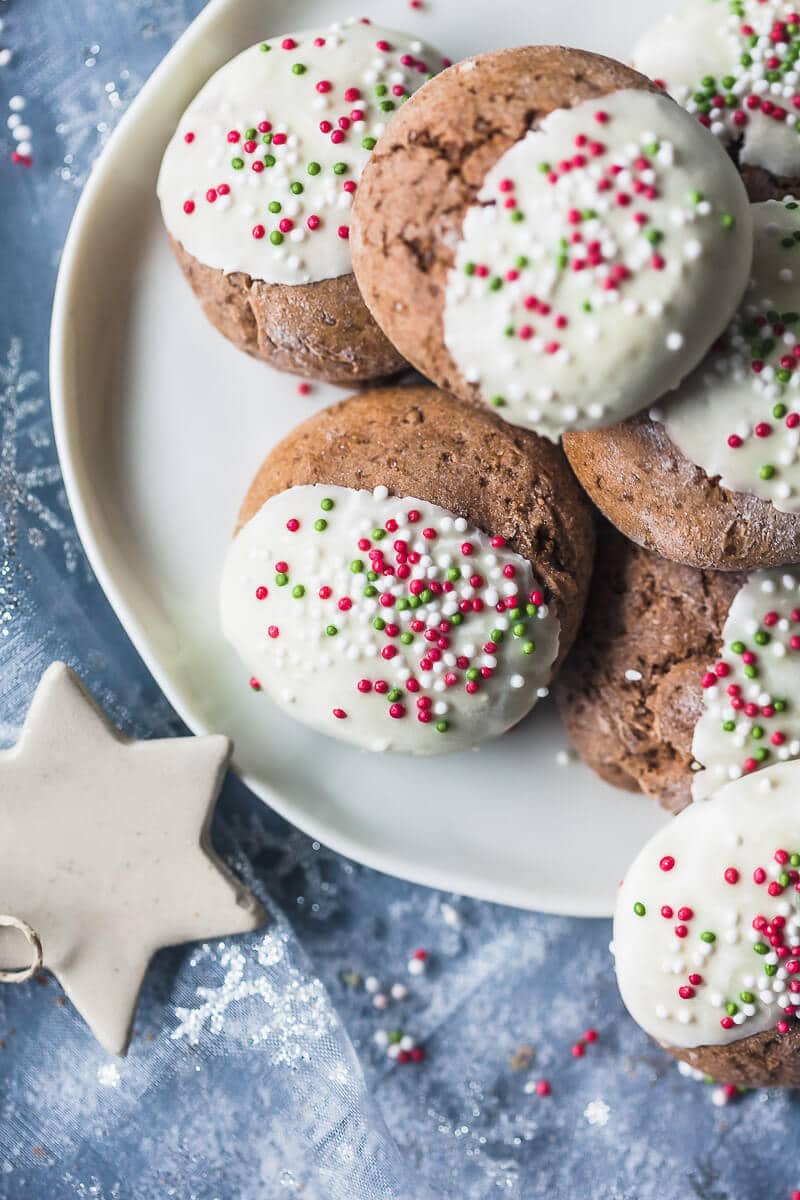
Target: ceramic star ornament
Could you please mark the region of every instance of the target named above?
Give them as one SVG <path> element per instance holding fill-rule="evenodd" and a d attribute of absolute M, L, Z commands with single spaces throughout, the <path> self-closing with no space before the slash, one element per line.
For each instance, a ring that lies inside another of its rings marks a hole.
<path fill-rule="evenodd" d="M 0 912 L 27 924 L 40 938 L 44 967 L 52 972 L 105 1050 L 122 1055 L 127 1049 L 139 991 L 150 959 L 160 947 L 251 931 L 264 922 L 264 911 L 217 857 L 210 844 L 209 827 L 214 805 L 230 755 L 231 743 L 222 736 L 176 738 L 136 742 L 124 737 L 105 717 L 70 668 L 56 662 L 42 676 L 16 747 L 0 753 Z M 28 946 L 18 929 L 0 928 L 0 968 L 18 967 Z"/>

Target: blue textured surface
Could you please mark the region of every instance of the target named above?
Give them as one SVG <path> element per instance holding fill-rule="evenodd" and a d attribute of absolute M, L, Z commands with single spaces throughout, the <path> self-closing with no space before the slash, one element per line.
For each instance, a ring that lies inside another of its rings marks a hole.
<path fill-rule="evenodd" d="M 763 1092 L 720 1109 L 712 1104 L 713 1089 L 689 1082 L 633 1025 L 619 1006 L 608 951 L 609 925 L 523 914 L 414 887 L 351 864 L 287 827 L 231 779 L 222 797 L 214 834 L 235 865 L 269 899 L 276 917 L 271 931 L 227 945 L 163 952 L 148 975 L 131 1055 L 114 1065 L 93 1042 L 52 981 L 0 991 L 0 1197 L 197 1198 L 314 1197 L 352 1200 L 433 1194 L 465 1200 L 492 1196 L 648 1200 L 786 1198 L 800 1182 L 796 1153 L 800 1114 L 791 1095 Z M 0 0 L 0 45 L 12 49 L 12 62 L 0 68 L 0 234 L 4 302 L 0 314 L 0 741 L 12 743 L 41 670 L 57 656 L 72 662 L 119 724 L 142 737 L 183 732 L 118 625 L 81 554 L 62 492 L 47 409 L 46 362 L 50 304 L 60 248 L 89 165 L 130 98 L 201 5 L 201 0 Z M 8 99 L 24 94 L 35 162 L 29 170 L 9 163 Z M 401 1026 L 427 1048 L 424 1064 L 397 1066 L 374 1040 L 375 1032 Z M 409 996 L 378 1012 L 363 981 L 369 975 L 408 986 Z M 601 1033 L 582 1059 L 572 1059 L 570 1045 L 590 1025 Z M 408 955 L 419 945 L 432 953 L 425 975 L 408 975 Z M 521 1045 L 534 1048 L 533 1065 L 515 1070 L 510 1060 Z M 542 1099 L 525 1088 L 546 1076 L 554 1094 Z"/>

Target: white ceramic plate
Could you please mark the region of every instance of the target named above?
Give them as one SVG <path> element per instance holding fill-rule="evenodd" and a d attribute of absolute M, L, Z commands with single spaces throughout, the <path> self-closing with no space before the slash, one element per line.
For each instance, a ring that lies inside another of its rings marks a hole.
<path fill-rule="evenodd" d="M 240 500 L 261 458 L 294 423 L 341 394 L 335 389 L 316 385 L 310 398 L 299 397 L 296 378 L 282 375 L 238 352 L 208 326 L 170 254 L 155 201 L 155 181 L 163 148 L 186 104 L 210 73 L 239 50 L 263 37 L 328 23 L 349 13 L 339 0 L 212 0 L 144 87 L 106 148 L 82 197 L 63 254 L 53 313 L 51 357 L 52 404 L 59 454 L 77 527 L 96 574 L 132 640 L 172 704 L 195 732 L 225 732 L 235 739 L 237 767 L 253 791 L 299 827 L 348 856 L 417 882 L 533 909 L 579 915 L 609 915 L 617 882 L 639 847 L 665 818 L 648 800 L 606 787 L 578 763 L 559 767 L 556 756 L 568 744 L 553 711 L 544 704 L 513 733 L 480 751 L 431 760 L 367 755 L 307 731 L 248 688 L 245 670 L 220 638 L 216 604 L 218 574 Z M 659 0 L 495 0 L 428 0 L 419 12 L 396 0 L 359 0 L 365 16 L 414 31 L 456 59 L 471 53 L 521 43 L 567 42 L 625 58 L 635 38 L 663 7 Z"/>

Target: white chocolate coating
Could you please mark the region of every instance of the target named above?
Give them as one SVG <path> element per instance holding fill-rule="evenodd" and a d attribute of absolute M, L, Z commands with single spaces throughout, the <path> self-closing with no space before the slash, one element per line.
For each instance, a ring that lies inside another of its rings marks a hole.
<path fill-rule="evenodd" d="M 795 68 L 798 29 L 787 28 L 789 18 L 799 12 L 795 0 L 742 0 L 738 14 L 726 0 L 686 0 L 641 38 L 632 54 L 635 67 L 647 75 L 662 82 L 672 96 L 691 113 L 696 115 L 725 144 L 741 141 L 738 159 L 744 164 L 760 167 L 778 176 L 796 177 L 800 171 L 800 138 L 797 103 L 800 75 Z M 771 38 L 777 22 L 783 33 L 775 39 Z"/>
<path fill-rule="evenodd" d="M 726 153 L 679 107 L 661 95 L 627 89 L 553 113 L 506 152 L 487 175 L 475 206 L 468 210 L 446 290 L 444 341 L 466 380 L 479 385 L 482 397 L 510 420 L 554 439 L 566 430 L 607 426 L 637 411 L 677 385 L 697 363 L 730 318 L 747 282 L 752 246 L 751 217 L 744 188 Z"/>
<path fill-rule="evenodd" d="M 668 397 L 653 415 L 663 422 L 668 435 L 683 454 L 731 491 L 750 493 L 770 502 L 781 512 L 800 513 L 800 336 L 800 207 L 791 199 L 752 205 L 755 231 L 752 277 L 742 302 L 725 334 L 673 397 Z"/>
<path fill-rule="evenodd" d="M 614 949 L 618 982 L 624 1003 L 636 1022 L 662 1044 L 681 1048 L 728 1043 L 784 1024 L 787 1029 L 795 1018 L 791 1010 L 800 999 L 800 909 L 796 884 L 800 862 L 800 764 L 786 763 L 726 785 L 708 802 L 692 805 L 664 827 L 647 844 L 631 866 L 619 891 L 614 927 Z M 785 952 L 769 942 L 776 932 L 785 945 Z M 761 917 L 769 928 L 753 928 Z"/>
<path fill-rule="evenodd" d="M 547 687 L 558 648 L 559 624 L 540 593 L 530 562 L 439 506 L 412 498 L 390 497 L 384 487 L 370 493 L 331 485 L 305 485 L 274 495 L 240 531 L 228 551 L 221 582 L 222 629 L 258 683 L 281 708 L 314 729 L 371 750 L 432 754 L 464 749 L 509 729 L 527 714 Z"/>
<path fill-rule="evenodd" d="M 703 712 L 695 727 L 692 748 L 696 761 L 704 767 L 693 779 L 692 793 L 695 800 L 705 799 L 725 783 L 775 762 L 800 758 L 800 571 L 791 568 L 751 573 L 731 604 L 722 632 L 723 645 L 719 657 L 710 667 L 703 681 Z"/>
<path fill-rule="evenodd" d="M 392 112 L 442 64 L 441 56 L 417 39 L 354 18 L 323 29 L 272 39 L 248 48 L 214 74 L 190 104 L 165 152 L 157 187 L 165 225 L 173 237 L 200 262 L 225 273 L 242 272 L 269 283 L 302 284 L 345 275 L 352 271 L 348 238 L 351 201 L 360 176 Z"/>

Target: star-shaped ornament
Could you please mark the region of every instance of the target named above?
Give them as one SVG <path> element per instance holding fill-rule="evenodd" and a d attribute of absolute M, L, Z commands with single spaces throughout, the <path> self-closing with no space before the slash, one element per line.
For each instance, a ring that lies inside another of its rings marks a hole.
<path fill-rule="evenodd" d="M 224 736 L 176 738 L 136 742 L 124 737 L 105 717 L 70 668 L 56 662 L 42 676 L 16 747 L 0 753 L 0 914 L 0 927 L 0 943 L 0 967 L 18 967 L 26 949 L 37 959 L 37 943 L 24 941 L 32 931 L 41 943 L 42 959 L 107 1052 L 123 1055 L 127 1048 L 139 993 L 150 958 L 162 947 L 252 931 L 265 921 L 264 911 L 216 855 L 210 844 L 209 826 L 232 746 Z"/>

